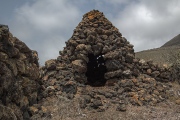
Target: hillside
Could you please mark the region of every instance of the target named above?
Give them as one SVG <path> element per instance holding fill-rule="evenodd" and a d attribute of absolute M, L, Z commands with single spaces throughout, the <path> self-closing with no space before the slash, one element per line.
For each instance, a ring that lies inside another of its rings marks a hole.
<path fill-rule="evenodd" d="M 147 60 L 152 60 L 156 63 L 161 64 L 159 65 L 168 64 L 172 64 L 177 59 L 177 55 L 180 50 L 180 45 L 175 46 L 163 47 L 154 49 L 146 50 L 138 52 L 135 53 L 135 57 L 138 58 L 145 59 L 143 60 L 149 61 Z"/>
<path fill-rule="evenodd" d="M 178 56 L 177 55 L 180 51 L 180 34 L 176 36 L 167 42 L 159 48 L 152 49 L 148 50 L 141 51 L 136 53 L 135 57 L 138 58 L 145 59 L 143 60 L 149 61 L 147 60 L 152 60 L 156 63 L 160 64 L 161 65 L 165 64 L 169 64 L 169 65 L 175 62 Z"/>
<path fill-rule="evenodd" d="M 172 39 L 165 43 L 162 47 L 166 47 L 173 46 L 180 45 L 180 34 L 176 36 Z"/>

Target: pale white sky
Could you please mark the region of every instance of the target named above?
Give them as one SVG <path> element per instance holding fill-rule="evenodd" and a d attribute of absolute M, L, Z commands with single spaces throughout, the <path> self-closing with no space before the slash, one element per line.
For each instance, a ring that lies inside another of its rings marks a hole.
<path fill-rule="evenodd" d="M 46 60 L 57 58 L 59 51 L 65 47 L 65 43 L 72 35 L 73 31 L 78 24 L 81 20 L 83 15 L 91 10 L 96 9 L 104 13 L 104 14 L 119 30 L 122 34 L 130 43 L 134 45 L 135 51 L 139 51 L 159 47 L 172 38 L 180 33 L 180 23 L 179 25 L 180 17 L 180 0 L 92 0 L 90 1 L 84 0 L 21 0 L 13 1 L 15 0 L 1 0 L 0 7 L 0 24 L 4 24 L 8 25 L 10 30 L 14 36 L 18 38 L 22 41 L 26 43 L 31 49 L 38 51 L 40 61 L 39 61 L 42 66 Z"/>

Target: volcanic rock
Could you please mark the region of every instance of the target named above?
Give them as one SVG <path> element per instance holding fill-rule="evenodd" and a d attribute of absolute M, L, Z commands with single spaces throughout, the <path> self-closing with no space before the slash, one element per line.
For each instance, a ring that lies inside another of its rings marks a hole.
<path fill-rule="evenodd" d="M 28 111 L 28 107 L 32 105 L 37 102 L 37 98 L 39 89 L 39 85 L 38 81 L 39 77 L 39 68 L 37 52 L 32 50 L 26 46 L 27 45 L 12 35 L 9 31 L 9 30 L 8 26 L 4 25 L 0 25 L 0 105 L 3 111 L 4 116 L 3 118 L 0 114 L 0 119 L 23 119 L 23 113 Z M 11 116 L 6 116 L 6 114 L 8 114 Z"/>
<path fill-rule="evenodd" d="M 161 67 L 151 61 L 146 61 L 134 58 L 135 55 L 133 47 L 121 34 L 118 30 L 102 13 L 97 10 L 92 10 L 84 15 L 81 21 L 75 29 L 72 36 L 66 43 L 66 45 L 63 50 L 59 52 L 61 56 L 58 56 L 56 60 L 51 60 L 45 63 L 47 64 L 41 68 L 41 76 L 43 79 L 43 85 L 46 92 L 49 86 L 54 86 L 53 92 L 45 94 L 44 98 L 48 96 L 55 95 L 59 95 L 60 92 L 62 96 L 72 96 L 69 98 L 80 98 L 80 107 L 86 109 L 86 108 L 91 109 L 109 108 L 104 106 L 111 106 L 107 103 L 113 101 L 112 104 L 117 104 L 117 111 L 126 111 L 126 104 L 129 103 L 135 105 L 145 105 L 149 104 L 154 105 L 158 103 L 167 99 L 166 92 L 170 89 L 170 85 L 167 83 L 170 81 L 170 77 L 171 71 L 167 68 Z M 88 103 L 85 96 L 89 96 Z M 119 101 L 125 101 L 122 105 Z M 57 90 L 57 86 L 59 86 Z"/>

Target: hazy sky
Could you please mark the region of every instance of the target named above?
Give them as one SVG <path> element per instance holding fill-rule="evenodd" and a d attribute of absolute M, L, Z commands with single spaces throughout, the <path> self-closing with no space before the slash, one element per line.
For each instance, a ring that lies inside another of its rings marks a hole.
<path fill-rule="evenodd" d="M 104 14 L 119 30 L 122 34 L 130 43 L 134 45 L 135 51 L 139 51 L 159 47 L 172 38 L 179 34 L 180 34 L 180 0 L 88 0 L 24 0 L 1 0 L 0 5 L 0 24 L 4 24 L 8 25 L 11 33 L 16 37 L 27 44 L 31 49 L 39 51 L 38 52 L 41 66 L 47 60 L 57 58 L 59 51 L 65 47 L 65 43 L 72 35 L 73 31 L 78 24 L 81 20 L 83 15 L 91 10 L 96 9 L 104 13 Z"/>

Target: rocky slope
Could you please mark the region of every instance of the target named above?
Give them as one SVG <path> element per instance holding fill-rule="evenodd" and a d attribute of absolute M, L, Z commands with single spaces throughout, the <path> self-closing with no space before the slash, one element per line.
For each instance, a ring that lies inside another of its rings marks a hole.
<path fill-rule="evenodd" d="M 150 59 L 159 64 L 164 65 L 162 64 L 167 64 L 171 65 L 171 64 L 176 62 L 176 60 L 180 58 L 178 58 L 178 54 L 180 51 L 180 35 L 178 35 L 176 36 L 170 40 L 160 47 L 158 48 L 148 50 L 144 50 L 136 53 L 136 57 L 139 58 L 147 60 L 151 60 Z"/>
<path fill-rule="evenodd" d="M 166 47 L 173 46 L 180 45 L 180 34 L 176 36 L 172 39 L 167 42 L 162 46 L 160 47 Z"/>
<path fill-rule="evenodd" d="M 178 46 L 176 46 L 162 47 L 154 49 L 146 50 L 135 53 L 135 57 L 138 58 L 143 59 L 147 61 L 149 60 L 153 60 L 156 63 L 160 65 L 161 65 L 165 64 L 170 65 L 175 62 L 178 58 L 177 57 L 179 56 L 177 56 L 179 52 L 180 48 L 180 46 L 176 45 Z"/>
<path fill-rule="evenodd" d="M 2 25 L 0 25 L 0 119 L 3 120 L 13 120 L 17 119 L 19 120 L 23 119 L 28 118 L 30 117 L 29 112 L 29 107 L 34 104 L 37 103 L 37 100 L 39 85 L 38 81 L 39 77 L 39 69 L 37 52 L 32 50 L 26 46 L 27 45 L 15 37 L 13 37 L 9 30 L 8 26 Z"/>

